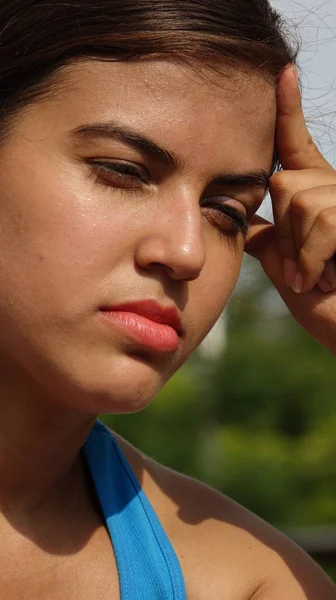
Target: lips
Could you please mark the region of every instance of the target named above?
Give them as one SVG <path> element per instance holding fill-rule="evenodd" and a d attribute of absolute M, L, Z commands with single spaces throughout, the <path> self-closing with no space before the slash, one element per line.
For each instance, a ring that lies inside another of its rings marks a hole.
<path fill-rule="evenodd" d="M 152 350 L 160 352 L 173 352 L 178 348 L 183 331 L 181 320 L 177 309 L 173 307 L 162 307 L 154 301 L 141 301 L 133 303 L 125 303 L 121 305 L 104 307 L 100 310 L 104 318 L 113 329 L 121 332 L 138 344 Z"/>
<path fill-rule="evenodd" d="M 167 325 L 173 328 L 180 337 L 182 334 L 182 326 L 180 317 L 177 310 L 173 307 L 169 308 L 165 308 L 153 301 L 140 301 L 142 302 L 131 303 L 127 303 L 113 307 L 105 308 L 102 310 L 117 312 L 126 312 L 136 314 L 156 323 Z"/>

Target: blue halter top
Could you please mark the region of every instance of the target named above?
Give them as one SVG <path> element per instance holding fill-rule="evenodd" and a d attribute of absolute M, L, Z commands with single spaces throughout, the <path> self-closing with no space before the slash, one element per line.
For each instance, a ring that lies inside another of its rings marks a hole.
<path fill-rule="evenodd" d="M 105 519 L 115 554 L 119 576 L 121 600 L 186 600 L 186 592 L 181 567 L 171 544 L 127 460 L 112 434 L 101 422 L 97 420 L 84 446 L 83 451 Z"/>

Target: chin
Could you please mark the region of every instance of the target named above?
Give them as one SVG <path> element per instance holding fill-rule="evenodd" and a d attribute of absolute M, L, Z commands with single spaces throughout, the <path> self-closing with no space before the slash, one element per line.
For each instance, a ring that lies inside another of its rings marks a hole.
<path fill-rule="evenodd" d="M 181 356 L 152 354 L 139 351 L 132 346 L 122 348 L 109 345 L 97 344 L 95 340 L 90 346 L 85 339 L 85 344 L 57 344 L 31 345 L 24 347 L 18 361 L 16 355 L 14 367 L 17 379 L 20 383 L 20 394 L 40 398 L 43 404 L 49 403 L 54 407 L 93 416 L 100 414 L 125 414 L 139 412 L 150 404 L 160 389 L 181 364 Z"/>
<path fill-rule="evenodd" d="M 93 414 L 126 414 L 138 412 L 147 407 L 152 401 L 162 386 L 169 377 L 164 375 L 159 367 L 139 356 L 115 356 L 110 360 L 100 361 L 98 365 L 96 360 L 87 365 L 78 365 L 64 376 L 64 385 L 59 381 L 58 390 L 63 390 L 58 395 L 58 402 L 80 411 Z"/>

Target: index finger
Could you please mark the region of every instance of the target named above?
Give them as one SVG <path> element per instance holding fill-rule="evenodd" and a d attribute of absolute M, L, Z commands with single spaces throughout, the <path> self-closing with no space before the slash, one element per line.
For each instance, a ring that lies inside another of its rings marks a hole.
<path fill-rule="evenodd" d="M 291 64 L 285 68 L 281 75 L 278 87 L 278 105 L 276 135 L 276 146 L 282 167 L 286 170 L 319 169 L 324 169 L 333 170 L 331 166 L 322 155 L 313 141 L 306 124 L 302 106 L 301 93 L 300 93 L 297 70 L 295 65 Z"/>

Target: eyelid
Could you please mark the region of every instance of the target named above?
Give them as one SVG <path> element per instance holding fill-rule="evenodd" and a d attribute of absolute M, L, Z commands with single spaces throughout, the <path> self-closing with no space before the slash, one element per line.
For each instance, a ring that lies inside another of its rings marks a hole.
<path fill-rule="evenodd" d="M 224 194 L 216 193 L 215 194 L 207 195 L 204 199 L 204 201 L 215 202 L 217 201 L 218 204 L 227 204 L 228 202 L 233 203 L 234 203 L 235 206 L 239 205 L 247 215 L 248 209 L 243 201 L 236 197 L 240 195 L 238 194 L 233 194 L 233 195 L 222 193 Z"/>
<path fill-rule="evenodd" d="M 206 203 L 202 205 L 206 208 L 209 208 L 214 210 L 231 220 L 239 232 L 240 231 L 245 238 L 248 231 L 249 225 L 246 208 L 245 209 L 245 215 L 240 211 L 227 202 L 216 202 L 214 201 L 216 197 L 213 199 L 208 199 Z M 233 200 L 231 198 L 223 196 L 229 200 Z"/>
<path fill-rule="evenodd" d="M 94 168 L 97 172 L 101 171 L 109 174 L 127 178 L 127 177 L 131 177 L 138 178 L 142 183 L 147 184 L 150 182 L 150 176 L 146 168 L 142 165 L 133 162 L 122 160 L 123 159 L 117 160 L 118 159 L 108 161 L 106 160 L 96 160 L 98 159 L 88 161 L 89 165 Z M 126 172 L 122 172 L 124 166 Z M 118 165 L 120 169 L 120 172 L 118 172 Z M 127 173 L 127 169 L 129 169 L 130 173 Z"/>

